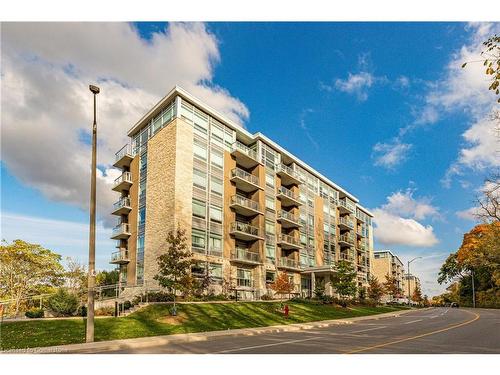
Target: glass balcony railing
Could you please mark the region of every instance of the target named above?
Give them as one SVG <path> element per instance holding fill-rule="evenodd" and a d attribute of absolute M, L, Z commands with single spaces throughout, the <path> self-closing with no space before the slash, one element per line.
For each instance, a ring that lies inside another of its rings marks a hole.
<path fill-rule="evenodd" d="M 123 197 L 118 200 L 118 201 L 114 203 L 113 207 L 113 211 L 115 211 L 119 210 L 123 208 L 130 208 L 131 206 L 131 202 L 130 197 Z"/>
<path fill-rule="evenodd" d="M 131 172 L 123 172 L 119 177 L 115 179 L 114 183 L 114 187 L 116 187 L 121 184 L 124 183 L 132 183 L 132 177 Z"/>
<path fill-rule="evenodd" d="M 130 225 L 127 223 L 120 223 L 112 229 L 112 237 L 117 237 L 126 235 L 130 235 Z"/>
<path fill-rule="evenodd" d="M 231 170 L 231 178 L 240 178 L 254 185 L 260 186 L 259 185 L 259 181 L 258 177 L 251 174 L 239 168 L 235 168 Z"/>
<path fill-rule="evenodd" d="M 299 224 L 299 219 L 300 219 L 299 215 L 293 215 L 292 213 L 282 210 L 278 213 L 278 219 L 284 219 L 294 223 Z"/>
<path fill-rule="evenodd" d="M 289 235 L 280 233 L 279 235 L 278 233 L 278 240 L 280 243 L 284 243 L 293 245 L 299 247 L 301 246 L 300 241 L 301 240 L 297 238 Z"/>
<path fill-rule="evenodd" d="M 355 205 L 351 202 L 344 199 L 340 199 L 338 203 L 339 203 L 339 206 L 343 207 L 349 211 L 354 212 L 355 210 Z"/>
<path fill-rule="evenodd" d="M 341 224 L 342 224 L 350 228 L 354 228 L 354 221 L 350 218 L 346 216 L 344 217 L 340 217 L 338 223 Z"/>
<path fill-rule="evenodd" d="M 121 263 L 128 262 L 129 260 L 129 255 L 128 250 L 121 250 L 119 251 L 113 252 L 111 256 L 111 263 Z"/>
<path fill-rule="evenodd" d="M 354 245 L 354 236 L 353 236 L 349 234 L 343 234 L 339 236 L 339 241 L 345 242 L 350 244 Z"/>
<path fill-rule="evenodd" d="M 285 258 L 280 258 L 278 264 L 278 265 L 282 267 L 295 268 L 300 268 L 299 262 L 293 259 Z"/>
<path fill-rule="evenodd" d="M 299 196 L 293 193 L 293 191 L 282 186 L 277 189 L 278 194 L 281 194 L 293 200 L 298 201 L 299 201 Z"/>

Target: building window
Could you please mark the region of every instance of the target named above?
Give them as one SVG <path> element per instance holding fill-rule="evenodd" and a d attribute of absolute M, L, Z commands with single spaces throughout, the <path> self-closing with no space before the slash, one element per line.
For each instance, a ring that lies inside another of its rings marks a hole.
<path fill-rule="evenodd" d="M 273 221 L 267 220 L 265 222 L 265 230 L 267 234 L 275 234 L 275 225 Z"/>
<path fill-rule="evenodd" d="M 300 233 L 300 240 L 301 244 L 305 246 L 307 242 L 307 238 L 305 233 Z"/>
<path fill-rule="evenodd" d="M 211 176 L 211 192 L 216 194 L 220 196 L 222 196 L 223 192 L 223 185 L 222 180 L 214 176 Z"/>
<path fill-rule="evenodd" d="M 265 198 L 265 202 L 266 208 L 273 210 L 275 210 L 275 200 L 273 196 L 266 196 Z"/>
<path fill-rule="evenodd" d="M 266 284 L 273 283 L 275 279 L 275 273 L 273 272 L 266 272 Z"/>
<path fill-rule="evenodd" d="M 195 140 L 194 139 L 193 150 L 195 157 L 196 157 L 203 160 L 207 160 L 207 147 L 202 142 Z"/>
<path fill-rule="evenodd" d="M 222 264 L 210 263 L 209 268 L 209 275 L 217 281 L 223 280 L 222 279 Z"/>
<path fill-rule="evenodd" d="M 237 271 L 237 286 L 241 286 L 250 287 L 252 286 L 252 275 L 251 270 L 244 269 L 238 268 Z"/>
<path fill-rule="evenodd" d="M 223 154 L 220 152 L 216 150 L 212 149 L 211 151 L 211 155 L 210 156 L 212 165 L 218 166 L 218 167 L 222 168 L 223 166 Z"/>
<path fill-rule="evenodd" d="M 201 249 L 205 249 L 205 240 L 206 236 L 205 232 L 200 230 L 194 229 L 192 229 L 192 247 L 194 248 Z"/>
<path fill-rule="evenodd" d="M 269 261 L 270 260 L 274 261 L 275 257 L 275 246 L 273 245 L 266 244 L 266 257 Z"/>
<path fill-rule="evenodd" d="M 193 185 L 204 190 L 206 189 L 207 183 L 207 173 L 203 171 L 194 168 L 193 171 Z"/>
<path fill-rule="evenodd" d="M 219 252 L 223 251 L 222 250 L 222 242 L 221 237 L 213 234 L 211 234 L 209 240 L 209 245 L 210 251 Z"/>
<path fill-rule="evenodd" d="M 310 214 L 308 216 L 308 222 L 307 222 L 309 226 L 313 227 L 314 225 L 314 216 Z"/>
<path fill-rule="evenodd" d="M 275 184 L 275 178 L 273 173 L 271 172 L 266 172 L 265 181 L 267 186 L 272 187 L 274 188 Z"/>
<path fill-rule="evenodd" d="M 218 222 L 222 222 L 222 212 L 221 208 L 213 206 L 210 206 L 210 220 L 213 221 Z"/>
<path fill-rule="evenodd" d="M 193 216 L 204 218 L 206 217 L 206 203 L 196 199 L 193 199 L 192 202 L 192 206 Z"/>

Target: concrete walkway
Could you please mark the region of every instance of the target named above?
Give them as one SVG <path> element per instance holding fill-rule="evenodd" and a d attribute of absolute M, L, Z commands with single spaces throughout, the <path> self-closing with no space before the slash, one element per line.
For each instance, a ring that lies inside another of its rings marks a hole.
<path fill-rule="evenodd" d="M 388 317 L 396 317 L 416 310 L 413 309 L 394 312 L 371 315 L 346 319 L 338 319 L 313 322 L 252 328 L 237 329 L 222 331 L 216 331 L 170 335 L 146 337 L 88 343 L 54 346 L 48 347 L 8 350 L 1 353 L 28 353 L 32 354 L 65 353 L 90 353 L 125 350 L 130 349 L 144 348 L 175 343 L 181 343 L 206 341 L 210 338 L 224 336 L 250 336 L 268 333 L 291 332 L 319 328 L 323 328 L 335 325 L 351 324 L 357 322 L 365 320 L 375 320 Z M 427 309 L 418 309 L 422 311 Z"/>

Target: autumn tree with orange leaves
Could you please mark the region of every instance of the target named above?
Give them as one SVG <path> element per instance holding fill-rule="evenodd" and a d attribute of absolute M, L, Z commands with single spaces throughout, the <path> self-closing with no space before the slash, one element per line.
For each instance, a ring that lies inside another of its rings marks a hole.
<path fill-rule="evenodd" d="M 286 294 L 290 294 L 293 290 L 294 286 L 292 282 L 290 281 L 288 275 L 284 272 L 280 272 L 273 283 L 271 283 L 269 287 L 277 294 L 282 296 Z"/>

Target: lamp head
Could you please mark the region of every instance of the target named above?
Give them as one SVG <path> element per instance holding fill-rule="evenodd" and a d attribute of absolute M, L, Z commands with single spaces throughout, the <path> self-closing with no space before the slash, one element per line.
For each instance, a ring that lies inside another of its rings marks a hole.
<path fill-rule="evenodd" d="M 94 94 L 99 94 L 100 92 L 100 88 L 94 85 L 89 85 L 89 90 Z"/>

